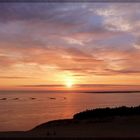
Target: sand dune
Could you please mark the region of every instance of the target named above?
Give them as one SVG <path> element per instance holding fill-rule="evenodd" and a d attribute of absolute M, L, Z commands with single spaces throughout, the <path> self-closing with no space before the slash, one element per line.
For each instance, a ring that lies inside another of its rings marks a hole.
<path fill-rule="evenodd" d="M 120 117 L 115 117 L 111 118 L 109 117 L 102 119 L 97 119 L 77 120 L 71 119 L 61 120 L 57 120 L 48 122 L 35 127 L 32 130 L 24 132 L 2 132 L 0 133 L 0 137 L 6 137 L 4 138 L 13 137 L 28 137 L 32 138 L 34 137 L 38 138 L 40 137 L 51 138 L 49 137 L 58 138 L 66 137 L 69 138 L 89 138 L 87 137 L 96 138 L 121 138 L 140 138 L 140 115 L 136 115 L 138 116 Z"/>

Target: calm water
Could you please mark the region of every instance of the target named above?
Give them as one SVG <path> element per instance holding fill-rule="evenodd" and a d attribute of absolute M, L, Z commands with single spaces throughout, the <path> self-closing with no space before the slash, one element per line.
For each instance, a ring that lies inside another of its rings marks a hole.
<path fill-rule="evenodd" d="M 104 94 L 82 93 L 0 93 L 0 131 L 19 130 L 28 130 L 34 127 L 39 124 L 52 120 L 57 119 L 72 118 L 73 114 L 84 110 L 89 109 L 100 107 L 112 107 L 125 105 L 126 106 L 133 106 L 140 105 L 140 93 L 111 93 L 107 94 L 103 93 Z M 1 98 L 6 98 L 6 100 L 5 100 Z M 36 99 L 31 99 L 31 98 L 35 98 Z"/>

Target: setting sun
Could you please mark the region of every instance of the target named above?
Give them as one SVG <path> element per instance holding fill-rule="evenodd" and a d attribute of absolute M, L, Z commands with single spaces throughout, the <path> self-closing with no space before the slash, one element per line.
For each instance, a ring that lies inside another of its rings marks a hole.
<path fill-rule="evenodd" d="M 73 82 L 70 80 L 69 79 L 66 83 L 66 87 L 71 88 L 73 86 Z"/>

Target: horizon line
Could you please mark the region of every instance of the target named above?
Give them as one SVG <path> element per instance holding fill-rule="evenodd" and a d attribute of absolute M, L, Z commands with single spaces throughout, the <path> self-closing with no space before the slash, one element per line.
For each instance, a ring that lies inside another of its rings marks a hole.
<path fill-rule="evenodd" d="M 58 93 L 56 92 L 61 93 L 67 93 L 65 92 L 70 93 L 75 93 L 73 92 L 80 93 L 140 93 L 140 90 L 100 90 L 102 91 L 98 90 L 82 90 L 84 91 L 76 90 L 28 90 L 30 89 L 26 90 L 28 89 L 17 90 L 13 89 L 15 90 L 11 90 L 5 89 L 7 90 L 1 90 L 0 88 L 0 92 L 43 92 L 44 93 L 45 92 Z"/>
<path fill-rule="evenodd" d="M 134 84 L 136 85 L 130 84 L 75 84 L 72 86 L 76 87 L 75 86 L 81 87 L 82 86 L 140 86 L 138 83 L 138 85 Z M 66 85 L 64 84 L 40 84 L 36 85 L 18 85 L 15 87 L 63 87 Z"/>

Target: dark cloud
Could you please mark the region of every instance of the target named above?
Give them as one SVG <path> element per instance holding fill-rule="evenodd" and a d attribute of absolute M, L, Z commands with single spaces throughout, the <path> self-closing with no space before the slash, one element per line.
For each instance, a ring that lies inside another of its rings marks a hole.
<path fill-rule="evenodd" d="M 58 10 L 56 8 L 60 5 L 56 4 L 54 5 L 50 3 L 42 3 L 38 4 L 32 3 L 1 3 L 0 6 L 0 10 L 1 16 L 0 16 L 1 21 L 19 20 L 24 20 L 37 19 L 41 19 L 47 17 L 48 17 L 49 20 L 49 17 L 53 17 L 52 16 L 55 12 L 56 11 Z"/>
<path fill-rule="evenodd" d="M 60 85 L 56 84 L 58 85 L 53 84 L 55 85 L 21 85 L 24 87 L 64 87 L 64 85 Z"/>

